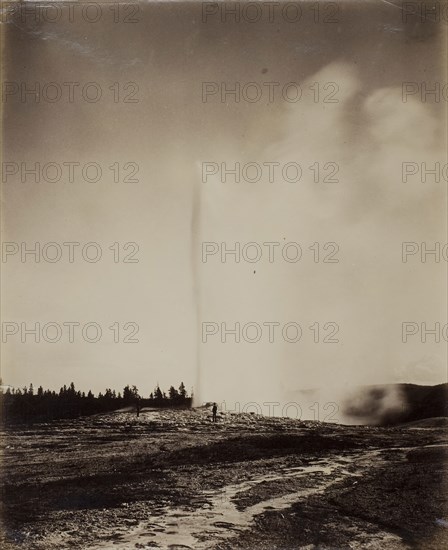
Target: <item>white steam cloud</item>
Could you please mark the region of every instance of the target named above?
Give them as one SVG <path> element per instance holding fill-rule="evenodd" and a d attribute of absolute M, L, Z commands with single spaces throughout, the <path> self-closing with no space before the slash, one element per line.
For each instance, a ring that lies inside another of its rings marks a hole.
<path fill-rule="evenodd" d="M 249 403 L 286 402 L 301 399 L 300 391 L 314 389 L 312 400 L 303 404 L 304 412 L 315 400 L 322 406 L 331 402 L 341 403 L 360 385 L 396 382 L 399 371 L 401 381 L 407 381 L 407 366 L 427 360 L 419 342 L 401 342 L 401 322 L 410 319 L 437 319 L 446 287 L 439 266 L 413 269 L 401 261 L 401 242 L 418 240 L 442 241 L 446 231 L 444 183 L 424 183 L 417 177 L 402 182 L 402 162 L 446 163 L 443 134 L 443 118 L 418 98 L 410 97 L 403 103 L 401 87 L 366 89 L 353 65 L 333 62 L 300 84 L 307 91 L 316 82 L 333 82 L 338 86 L 337 103 L 313 102 L 309 97 L 276 111 L 272 121 L 262 117 L 248 132 L 248 146 L 243 150 L 216 151 L 216 160 L 229 164 L 252 162 L 299 162 L 304 174 L 299 183 L 269 182 L 267 176 L 257 183 L 220 181 L 220 173 L 202 184 L 201 241 L 226 243 L 231 249 L 235 242 L 299 242 L 304 253 L 300 262 L 288 263 L 279 258 L 270 264 L 264 255 L 259 263 L 235 262 L 230 255 L 224 264 L 217 254 L 201 265 L 202 320 L 233 327 L 236 322 L 299 322 L 304 334 L 297 344 L 285 343 L 280 337 L 270 344 L 265 333 L 258 343 L 221 341 L 221 331 L 200 345 L 202 370 L 200 399 L 222 401 L 243 407 Z M 339 264 L 314 263 L 307 248 L 315 242 L 331 242 L 339 243 Z M 331 321 L 338 323 L 340 344 L 314 343 L 309 325 Z M 333 162 L 339 166 L 338 183 L 314 183 L 308 166 Z M 439 347 L 433 373 L 443 382 L 446 349 Z M 400 396 L 392 391 L 381 403 L 385 411 L 400 405 Z M 437 277 L 429 288 L 427 282 L 431 274 Z"/>

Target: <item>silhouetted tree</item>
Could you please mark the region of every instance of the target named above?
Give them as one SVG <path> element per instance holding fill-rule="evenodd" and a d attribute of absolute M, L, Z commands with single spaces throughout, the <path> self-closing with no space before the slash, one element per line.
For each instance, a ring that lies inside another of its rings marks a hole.
<path fill-rule="evenodd" d="M 173 387 L 175 386 L 170 386 L 169 391 L 169 399 L 175 402 L 179 400 L 179 392 Z"/>
<path fill-rule="evenodd" d="M 72 381 L 69 386 L 65 385 L 60 388 L 58 392 L 51 390 L 45 390 L 40 386 L 35 394 L 32 383 L 28 387 L 16 388 L 5 387 L 1 388 L 4 423 L 46 421 L 64 418 L 71 418 L 116 410 L 124 405 L 136 406 L 137 413 L 142 406 L 149 405 L 159 407 L 188 406 L 192 403 L 182 382 L 177 391 L 174 386 L 170 386 L 168 395 L 157 385 L 155 389 L 150 395 L 149 399 L 143 399 L 139 394 L 138 388 L 134 385 L 125 387 L 122 394 L 108 387 L 104 392 L 99 392 L 97 398 L 91 390 L 86 393 L 76 389 Z"/>
<path fill-rule="evenodd" d="M 186 389 L 184 384 L 182 381 L 179 387 L 179 394 L 180 396 L 183 400 L 186 399 L 187 395 Z"/>

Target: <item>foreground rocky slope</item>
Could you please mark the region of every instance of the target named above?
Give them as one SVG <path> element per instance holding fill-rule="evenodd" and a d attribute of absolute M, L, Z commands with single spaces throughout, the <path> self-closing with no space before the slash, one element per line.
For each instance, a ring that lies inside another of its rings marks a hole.
<path fill-rule="evenodd" d="M 143 411 L 138 419 L 132 412 L 119 412 L 75 420 L 17 428 L 3 434 L 3 547 L 32 549 L 91 548 L 180 548 L 233 550 L 238 549 L 353 548 L 444 548 L 448 543 L 448 529 L 446 428 L 435 421 L 427 427 L 374 428 L 365 426 L 342 426 L 252 415 L 223 415 L 218 423 L 212 424 L 207 409 Z"/>

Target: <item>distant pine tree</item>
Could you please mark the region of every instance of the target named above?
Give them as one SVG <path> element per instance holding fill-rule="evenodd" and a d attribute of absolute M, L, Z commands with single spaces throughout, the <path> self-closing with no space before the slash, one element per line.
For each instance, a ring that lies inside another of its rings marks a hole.
<path fill-rule="evenodd" d="M 185 400 L 187 396 L 187 394 L 185 386 L 183 382 L 182 381 L 179 387 L 179 394 L 183 401 L 184 400 Z"/>
<path fill-rule="evenodd" d="M 168 394 L 171 401 L 176 402 L 179 400 L 179 392 L 173 387 L 175 386 L 170 386 Z"/>

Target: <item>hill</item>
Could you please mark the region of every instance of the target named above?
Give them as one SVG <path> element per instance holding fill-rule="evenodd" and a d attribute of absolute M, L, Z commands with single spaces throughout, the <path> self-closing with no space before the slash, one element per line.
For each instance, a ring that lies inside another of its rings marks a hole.
<path fill-rule="evenodd" d="M 427 386 L 412 384 L 396 384 L 378 385 L 361 387 L 345 400 L 342 407 L 344 414 L 360 422 L 386 426 L 401 424 L 436 417 L 448 417 L 448 383 L 431 386 Z"/>

